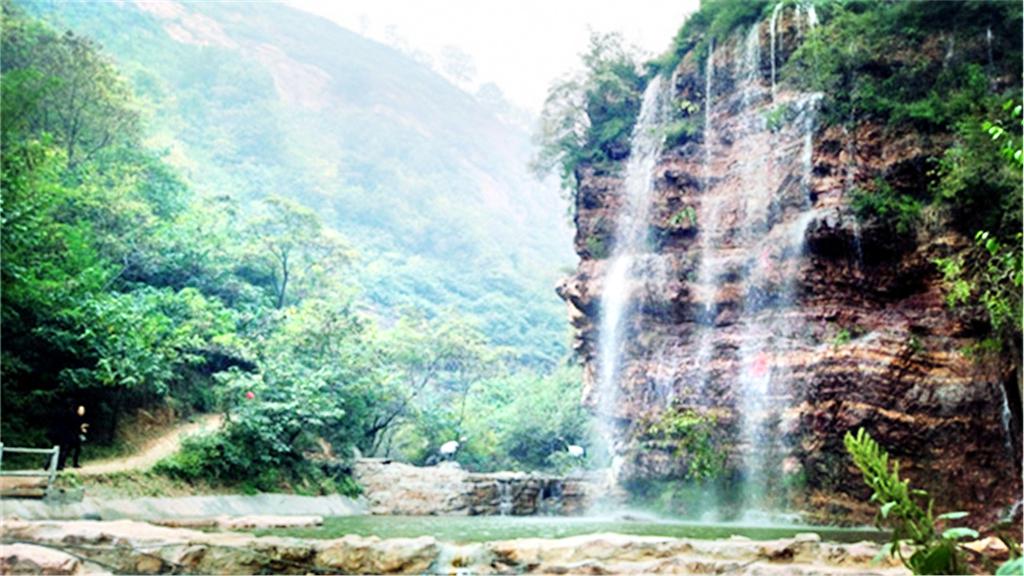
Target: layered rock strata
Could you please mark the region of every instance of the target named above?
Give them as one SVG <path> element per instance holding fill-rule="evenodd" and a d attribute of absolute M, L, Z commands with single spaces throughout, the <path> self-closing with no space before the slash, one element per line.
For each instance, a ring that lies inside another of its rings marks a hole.
<path fill-rule="evenodd" d="M 938 214 L 913 237 L 896 235 L 891 229 L 857 221 L 850 206 L 853 191 L 881 176 L 901 188 L 927 186 L 927 158 L 941 151 L 940 143 L 912 133 L 894 135 L 868 122 L 851 129 L 824 125 L 816 114 L 822 95 L 799 93 L 773 86 L 771 59 L 780 66 L 802 37 L 790 12 L 782 13 L 776 42 L 771 41 L 768 21 L 734 33 L 715 48 L 713 68 L 689 53 L 674 73 L 673 97 L 681 107 L 708 106 L 703 135 L 665 149 L 654 171 L 656 193 L 648 223 L 654 250 L 645 263 L 644 282 L 634 288 L 635 310 L 628 330 L 614 416 L 625 440 L 622 481 L 684 478 L 689 464 L 687 454 L 645 441 L 647 428 L 673 411 L 696 411 L 714 419 L 716 446 L 727 454 L 723 481 L 737 486 L 757 474 L 764 487 L 810 519 L 866 523 L 874 513 L 859 474 L 846 456 L 842 440 L 845 433 L 863 426 L 902 463 L 901 472 L 937 497 L 940 509 L 970 510 L 976 523 L 992 520 L 1020 497 L 1020 448 L 1011 412 L 1020 416 L 1011 365 L 1005 358 L 979 362 L 966 352 L 985 336 L 982 323 L 946 306 L 943 282 L 932 260 L 969 245 Z M 576 248 L 581 259 L 575 274 L 559 285 L 576 333 L 575 348 L 585 365 L 585 403 L 596 405 L 601 294 L 608 261 L 591 249 L 614 244 L 614 222 L 624 202 L 621 174 L 582 165 L 577 171 Z"/>

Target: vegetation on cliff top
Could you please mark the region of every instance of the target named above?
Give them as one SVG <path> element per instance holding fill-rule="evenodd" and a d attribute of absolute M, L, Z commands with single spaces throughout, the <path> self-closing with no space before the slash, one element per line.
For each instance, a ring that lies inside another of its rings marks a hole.
<path fill-rule="evenodd" d="M 539 149 L 531 165 L 540 177 L 555 171 L 560 177 L 562 186 L 574 199 L 577 183 L 576 169 L 582 164 L 608 169 L 628 155 L 632 130 L 639 112 L 643 89 L 647 79 L 641 71 L 636 49 L 625 45 L 619 34 L 596 34 L 591 35 L 589 47 L 581 56 L 583 69 L 550 87 L 541 115 L 539 131 L 535 138 Z"/>
<path fill-rule="evenodd" d="M 747 1 L 727 0 L 702 0 L 698 11 L 690 16 L 679 30 L 674 38 L 670 49 L 651 63 L 653 68 L 669 75 L 675 70 L 686 55 L 693 53 L 698 63 L 704 63 L 712 39 L 722 40 L 739 27 L 753 24 L 770 12 L 775 3 L 798 5 L 799 0 L 779 0 L 775 2 L 768 0 L 751 0 Z"/>
<path fill-rule="evenodd" d="M 810 32 L 783 67 L 783 77 L 802 89 L 824 92 L 823 111 L 826 124 L 842 124 L 851 130 L 860 124 L 871 123 L 884 126 L 888 136 L 912 134 L 917 145 L 932 154 L 927 167 L 904 166 L 899 173 L 877 175 L 872 184 L 853 190 L 853 207 L 859 216 L 892 228 L 908 246 L 923 225 L 925 212 L 946 214 L 951 225 L 968 238 L 979 238 L 976 248 L 938 261 L 951 286 L 950 303 L 963 304 L 971 300 L 986 310 L 992 330 L 1017 358 L 1021 331 L 1020 293 L 1022 199 L 1020 157 L 1014 158 L 1014 135 L 1020 132 L 1019 108 L 1021 47 L 1018 41 L 1023 19 L 1018 5 L 998 2 L 962 1 L 936 3 L 897 3 L 875 2 L 820 3 L 823 24 Z M 992 142 L 1002 136 L 1003 144 Z"/>

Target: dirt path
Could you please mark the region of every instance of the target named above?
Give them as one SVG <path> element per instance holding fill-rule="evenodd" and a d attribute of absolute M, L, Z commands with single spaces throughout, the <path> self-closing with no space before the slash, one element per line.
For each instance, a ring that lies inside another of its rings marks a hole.
<path fill-rule="evenodd" d="M 75 471 L 80 475 L 99 475 L 132 470 L 144 470 L 149 468 L 161 459 L 175 453 L 180 447 L 182 438 L 196 433 L 213 431 L 220 426 L 223 420 L 223 416 L 219 414 L 209 414 L 198 417 L 195 421 L 179 424 L 162 435 L 147 442 L 142 450 L 131 456 L 109 459 L 88 463 Z"/>

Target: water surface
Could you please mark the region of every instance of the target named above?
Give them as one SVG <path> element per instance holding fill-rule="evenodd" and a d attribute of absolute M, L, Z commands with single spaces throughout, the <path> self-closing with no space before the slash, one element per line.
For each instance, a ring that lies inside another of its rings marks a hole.
<path fill-rule="evenodd" d="M 260 530 L 256 534 L 287 536 L 306 538 L 335 538 L 350 534 L 388 538 L 432 536 L 442 541 L 457 542 L 478 542 L 522 538 L 560 538 L 586 534 L 611 532 L 630 535 L 704 539 L 715 539 L 741 536 L 757 540 L 791 537 L 799 533 L 813 532 L 819 534 L 823 540 L 848 543 L 866 540 L 882 542 L 889 536 L 885 533 L 871 528 L 842 528 L 800 525 L 772 526 L 648 519 L 632 520 L 615 517 L 488 516 L 384 516 L 362 515 L 327 517 L 321 527 Z"/>

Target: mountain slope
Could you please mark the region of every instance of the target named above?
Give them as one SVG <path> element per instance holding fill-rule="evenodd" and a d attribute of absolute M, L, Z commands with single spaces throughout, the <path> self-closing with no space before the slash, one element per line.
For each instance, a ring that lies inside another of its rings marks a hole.
<path fill-rule="evenodd" d="M 315 16 L 280 5 L 164 2 L 136 3 L 27 2 L 24 7 L 54 24 L 97 39 L 117 60 L 149 107 L 150 143 L 168 150 L 168 157 L 202 194 L 234 196 L 245 205 L 273 193 L 292 197 L 312 207 L 360 251 L 354 270 L 370 304 L 385 317 L 389 310 L 412 306 L 433 314 L 450 309 L 478 318 L 493 342 L 517 348 L 526 361 L 546 363 L 558 358 L 564 350 L 563 312 L 552 289 L 563 266 L 573 262 L 563 205 L 554 189 L 531 180 L 525 167 L 530 151 L 529 136 L 521 130 L 501 122 L 481 104 L 417 62 Z"/>

